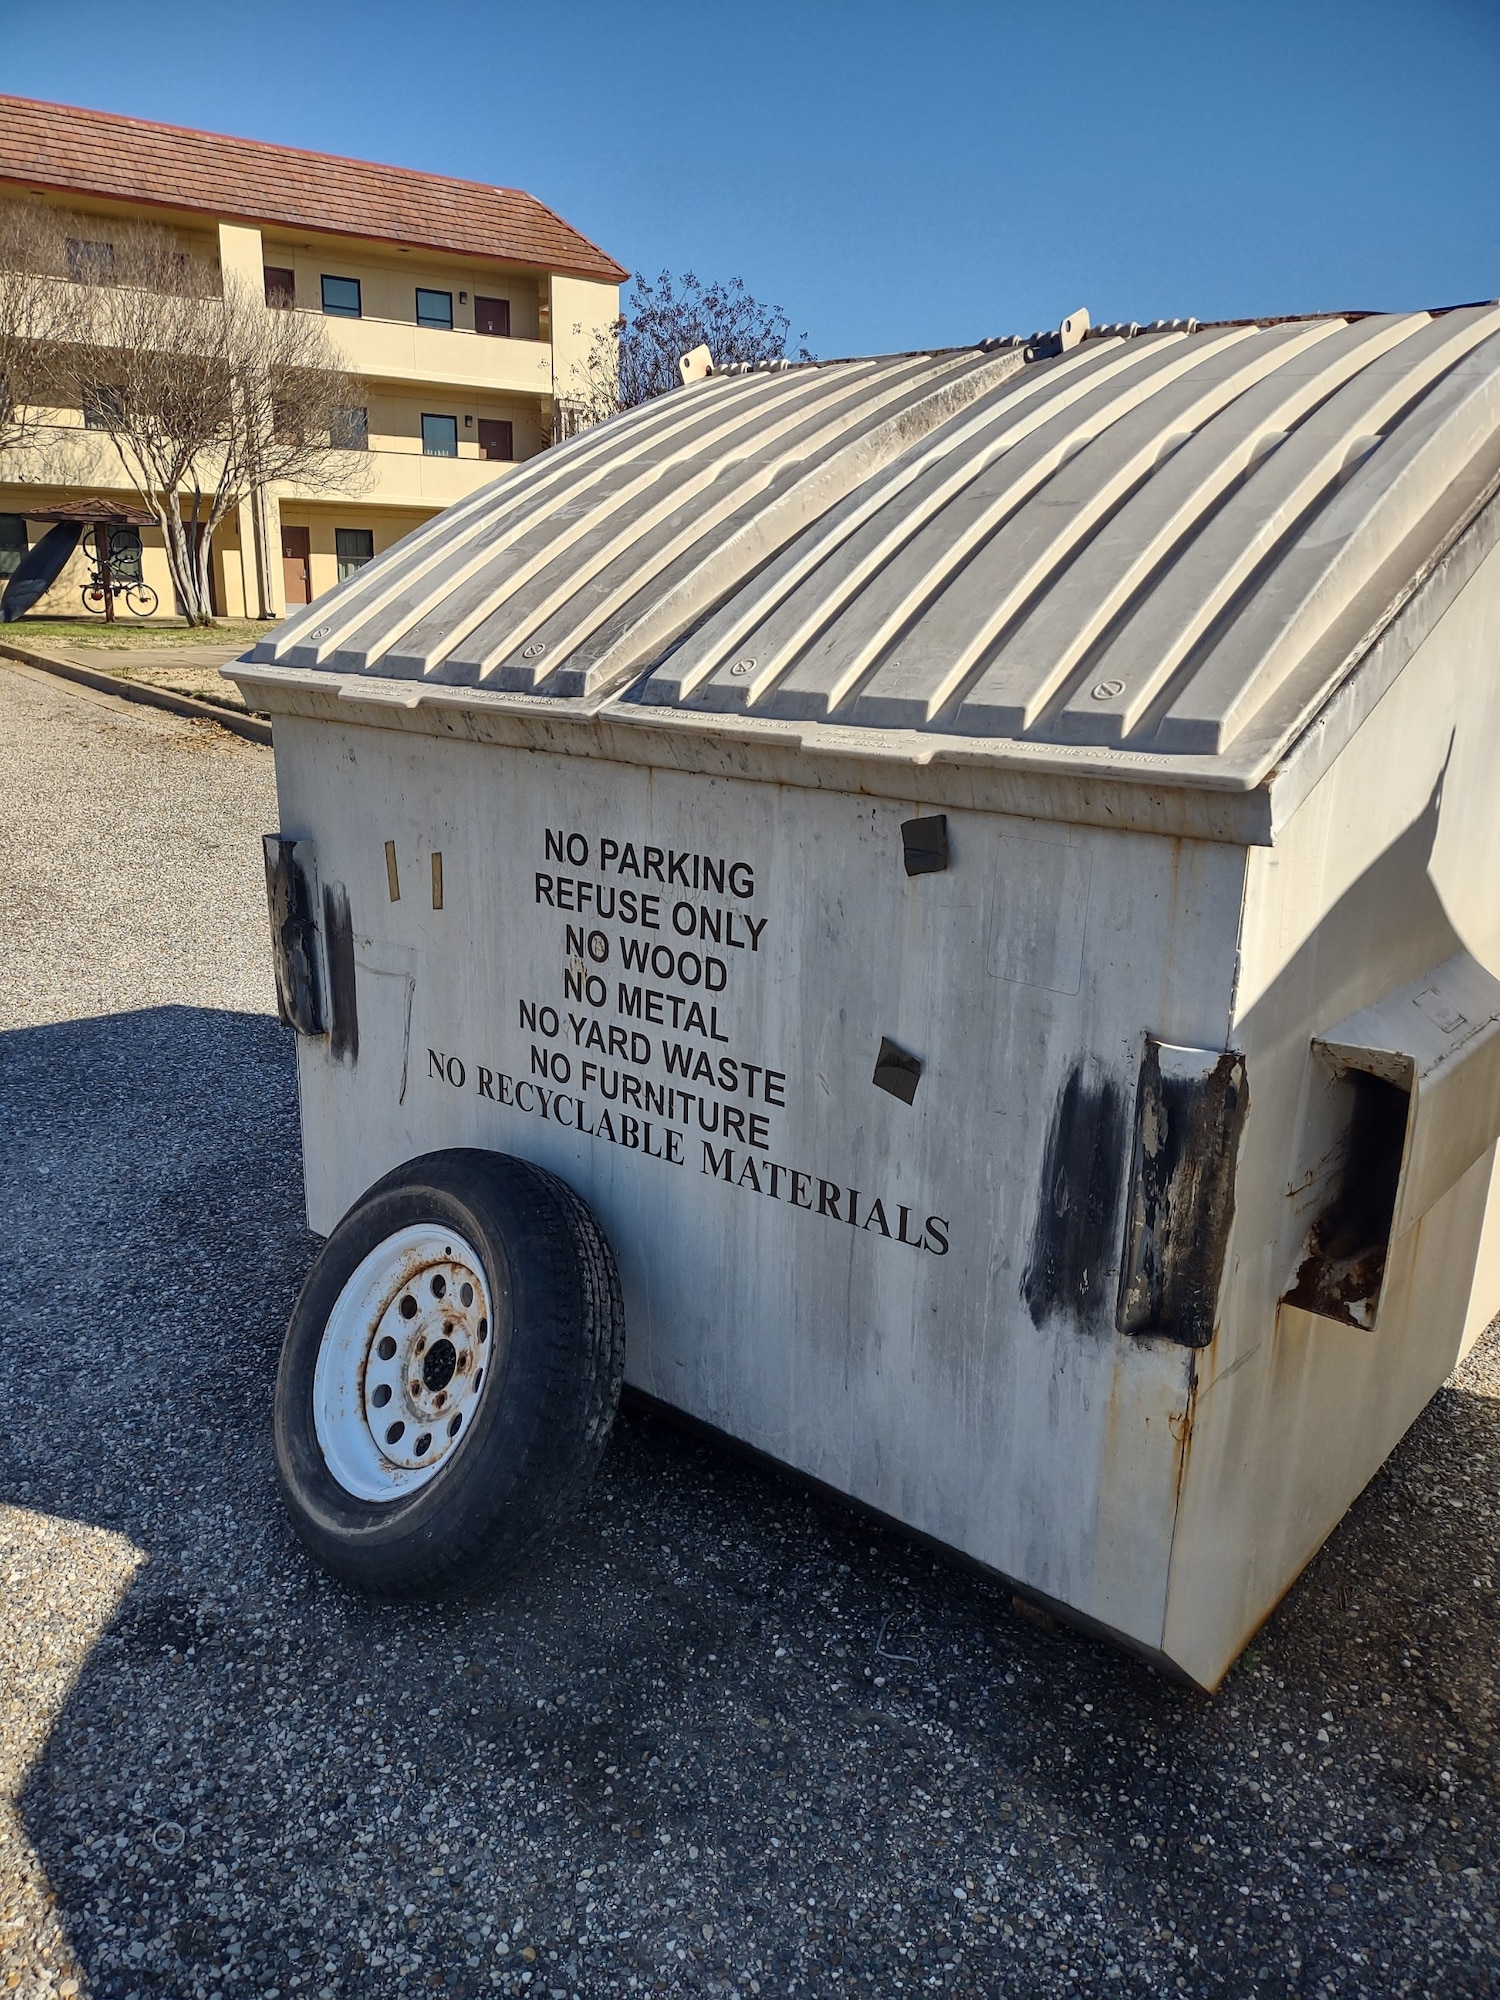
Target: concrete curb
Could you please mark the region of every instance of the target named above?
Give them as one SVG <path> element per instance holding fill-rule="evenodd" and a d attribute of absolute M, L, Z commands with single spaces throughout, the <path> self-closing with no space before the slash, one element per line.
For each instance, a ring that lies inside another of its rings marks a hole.
<path fill-rule="evenodd" d="M 0 656 L 125 701 L 154 707 L 182 716 L 211 721 L 228 731 L 256 743 L 268 746 L 273 742 L 270 722 L 191 696 L 182 695 L 141 682 L 126 681 L 66 660 L 7 643 L 0 643 Z"/>

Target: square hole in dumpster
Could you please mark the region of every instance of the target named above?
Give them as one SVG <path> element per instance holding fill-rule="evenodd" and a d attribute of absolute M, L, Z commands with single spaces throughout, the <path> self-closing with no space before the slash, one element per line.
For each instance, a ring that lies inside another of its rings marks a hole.
<path fill-rule="evenodd" d="M 1333 1138 L 1313 1178 L 1314 1218 L 1306 1238 L 1302 1260 L 1285 1301 L 1313 1313 L 1365 1329 L 1374 1328 L 1394 1220 L 1411 1103 L 1410 1090 L 1385 1077 L 1350 1067 L 1331 1079 L 1325 1112 L 1332 1114 Z"/>

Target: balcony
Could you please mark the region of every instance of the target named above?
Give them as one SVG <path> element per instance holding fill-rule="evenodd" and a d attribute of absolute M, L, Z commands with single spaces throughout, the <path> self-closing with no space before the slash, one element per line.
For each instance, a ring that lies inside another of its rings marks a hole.
<path fill-rule="evenodd" d="M 495 461 L 468 454 L 457 458 L 426 456 L 418 448 L 376 448 L 341 455 L 349 468 L 347 483 L 339 476 L 327 487 L 281 487 L 283 495 L 314 504 L 338 502 L 428 510 L 440 509 L 514 470 L 518 461 Z M 46 426 L 31 449 L 0 456 L 0 484 L 30 488 L 42 493 L 132 494 L 119 459 L 107 436 L 75 422 Z"/>
<path fill-rule="evenodd" d="M 552 348 L 550 342 L 476 333 L 473 329 L 424 327 L 412 321 L 365 317 L 349 320 L 307 307 L 286 308 L 321 319 L 349 369 L 370 380 L 415 385 L 439 384 L 485 393 L 549 396 L 552 391 Z M 52 281 L 63 302 L 61 338 L 65 344 L 83 335 L 85 288 L 65 279 Z"/>
<path fill-rule="evenodd" d="M 427 456 L 419 452 L 373 448 L 367 453 L 349 454 L 351 478 L 348 488 L 282 488 L 283 495 L 312 503 L 325 502 L 342 498 L 354 504 L 431 509 L 446 507 L 497 478 L 503 478 L 515 469 L 517 462 L 488 460 L 469 456 L 454 458 Z"/>
<path fill-rule="evenodd" d="M 331 339 L 342 352 L 348 369 L 370 380 L 414 384 L 439 384 L 485 392 L 535 396 L 551 394 L 552 352 L 550 342 L 480 334 L 465 328 L 446 329 L 370 317 L 352 319 L 314 314 L 324 319 Z"/>

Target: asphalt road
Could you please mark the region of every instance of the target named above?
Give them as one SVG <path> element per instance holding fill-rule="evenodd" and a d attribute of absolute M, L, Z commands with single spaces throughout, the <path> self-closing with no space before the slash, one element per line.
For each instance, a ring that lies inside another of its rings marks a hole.
<path fill-rule="evenodd" d="M 1212 1701 L 1098 1645 L 1019 1621 L 1005 1591 L 908 1545 L 826 1498 L 627 1410 L 584 1512 L 537 1566 L 493 1600 L 435 1611 L 374 1609 L 309 1568 L 281 1517 L 272 1481 L 268 1410 L 281 1327 L 315 1246 L 302 1224 L 292 1048 L 270 1013 L 257 833 L 276 822 L 270 753 L 217 731 L 0 669 L 0 1425 L 0 1991 L 120 1996 L 802 1994 L 1494 1995 L 1500 1988 L 1500 1591 L 1500 1343 L 1493 1334 L 1423 1417 Z"/>

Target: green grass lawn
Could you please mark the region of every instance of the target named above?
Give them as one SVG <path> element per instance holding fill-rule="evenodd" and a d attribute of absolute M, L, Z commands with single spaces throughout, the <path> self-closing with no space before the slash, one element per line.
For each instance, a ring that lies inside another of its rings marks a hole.
<path fill-rule="evenodd" d="M 276 629 L 274 621 L 220 620 L 209 626 L 189 626 L 180 621 L 138 621 L 123 615 L 112 627 L 99 617 L 28 617 L 0 627 L 0 641 L 76 650 L 81 647 L 118 651 L 146 649 L 163 650 L 175 647 L 232 646 L 244 650 Z"/>

